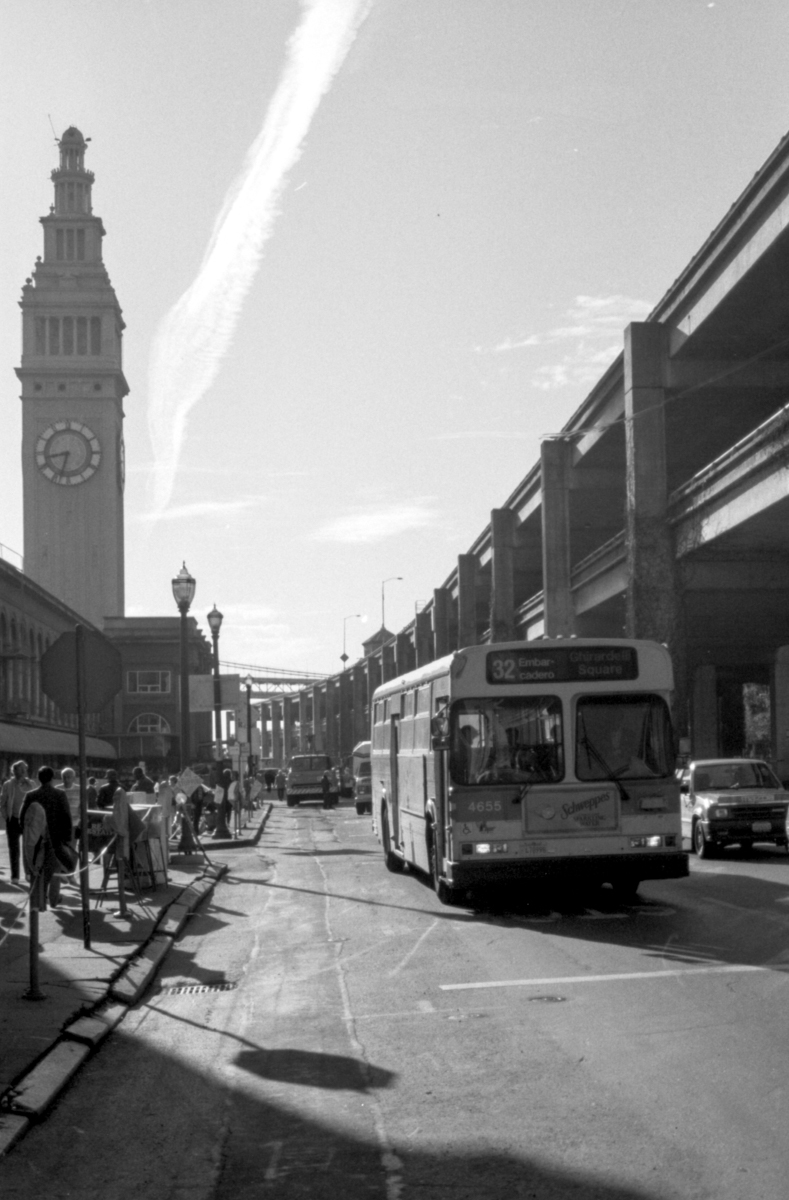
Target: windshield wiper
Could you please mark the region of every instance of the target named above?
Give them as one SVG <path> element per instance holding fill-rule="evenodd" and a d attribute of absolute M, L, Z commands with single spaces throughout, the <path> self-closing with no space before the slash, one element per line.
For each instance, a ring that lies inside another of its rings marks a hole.
<path fill-rule="evenodd" d="M 622 800 L 629 801 L 630 797 L 621 780 L 617 775 L 610 767 L 603 756 L 586 735 L 585 726 L 581 717 L 581 742 L 588 754 L 596 760 L 606 773 L 605 778 L 616 785 Z"/>

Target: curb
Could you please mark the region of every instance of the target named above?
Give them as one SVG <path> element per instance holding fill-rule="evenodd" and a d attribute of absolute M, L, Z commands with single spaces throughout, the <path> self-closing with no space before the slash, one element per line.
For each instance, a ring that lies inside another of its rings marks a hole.
<path fill-rule="evenodd" d="M 213 891 L 216 884 L 228 871 L 227 865 L 211 865 L 205 869 L 203 875 L 179 893 L 161 914 L 150 936 L 110 981 L 104 998 L 96 1002 L 88 1013 L 65 1027 L 49 1049 L 35 1064 L 0 1097 L 0 1159 L 20 1140 L 32 1125 L 41 1119 L 84 1062 L 122 1020 L 128 1010 L 146 991 L 186 920 Z M 268 817 L 266 812 L 258 833 L 259 838 Z"/>

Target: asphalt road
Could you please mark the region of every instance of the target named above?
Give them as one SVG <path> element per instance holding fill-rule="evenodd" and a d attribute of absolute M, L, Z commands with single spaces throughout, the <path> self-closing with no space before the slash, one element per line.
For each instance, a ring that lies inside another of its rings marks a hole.
<path fill-rule="evenodd" d="M 638 904 L 617 907 L 610 892 L 532 896 L 529 903 L 504 899 L 499 909 L 445 908 L 419 876 L 388 874 L 366 818 L 348 808 L 276 807 L 259 847 L 226 852 L 231 871 L 169 957 L 156 987 L 84 1069 L 46 1121 L 0 1164 L 0 1196 L 90 1200 L 244 1200 L 248 1197 L 330 1200 L 549 1200 L 553 1198 L 785 1200 L 789 1186 L 789 1139 L 786 1134 L 789 998 L 789 855 L 769 847 L 692 865 L 691 879 L 643 885 Z"/>

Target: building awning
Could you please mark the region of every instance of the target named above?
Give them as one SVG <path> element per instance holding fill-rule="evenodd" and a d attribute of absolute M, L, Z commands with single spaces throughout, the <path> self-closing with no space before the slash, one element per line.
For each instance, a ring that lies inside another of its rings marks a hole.
<path fill-rule="evenodd" d="M 15 755 L 33 754 L 45 757 L 64 755 L 78 758 L 78 737 L 76 732 L 37 728 L 16 723 L 0 722 L 0 753 Z M 86 754 L 89 758 L 115 760 L 117 756 L 116 751 L 110 743 L 96 737 L 86 737 Z"/>

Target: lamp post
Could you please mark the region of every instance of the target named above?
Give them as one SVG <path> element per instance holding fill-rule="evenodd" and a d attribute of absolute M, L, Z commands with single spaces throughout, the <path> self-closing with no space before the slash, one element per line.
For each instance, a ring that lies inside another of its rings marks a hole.
<path fill-rule="evenodd" d="M 182 772 L 188 765 L 190 759 L 189 734 L 190 715 L 189 706 L 189 672 L 187 615 L 196 591 L 196 581 L 189 573 L 184 562 L 181 571 L 172 581 L 172 592 L 180 613 L 180 759 Z"/>
<path fill-rule="evenodd" d="M 223 614 L 215 606 L 207 615 L 207 619 L 211 633 L 213 645 L 212 665 L 213 669 L 214 720 L 215 732 L 215 757 L 218 762 L 222 758 L 221 686 L 218 641 L 223 618 Z"/>
<path fill-rule="evenodd" d="M 348 619 L 362 619 L 362 614 L 349 614 L 343 618 L 343 652 L 341 656 L 341 660 L 343 663 L 343 670 L 347 670 L 347 662 L 349 657 L 346 652 L 346 624 Z"/>
<path fill-rule="evenodd" d="M 395 581 L 402 581 L 402 577 L 390 577 L 382 581 L 381 590 L 381 600 L 382 622 L 382 629 L 385 629 L 385 586 L 388 582 Z"/>
<path fill-rule="evenodd" d="M 252 744 L 252 712 L 251 697 L 253 682 L 251 675 L 247 675 L 244 681 L 246 692 L 247 718 L 247 734 L 249 750 L 248 757 L 248 774 L 250 785 L 252 780 L 254 763 Z"/>

